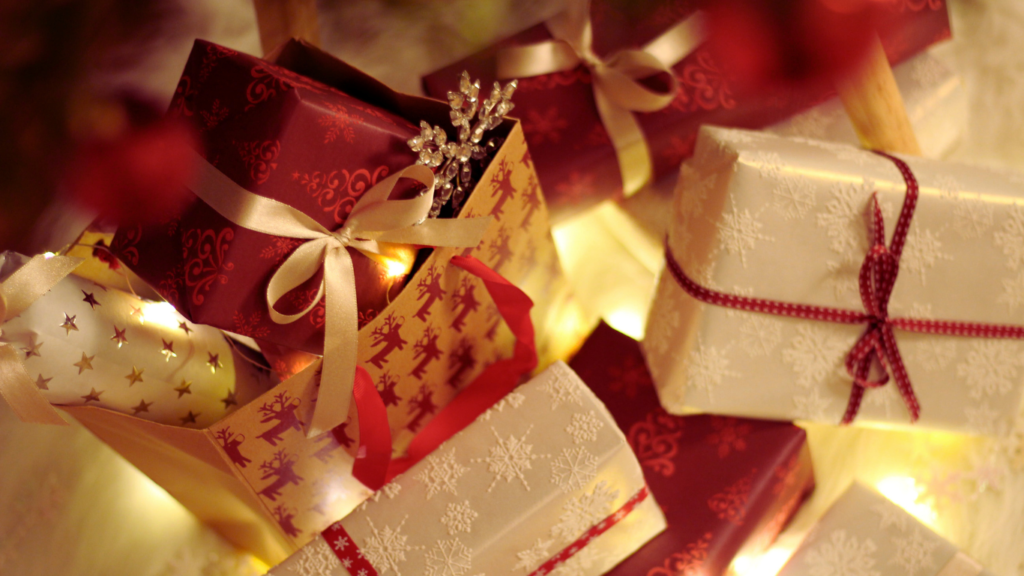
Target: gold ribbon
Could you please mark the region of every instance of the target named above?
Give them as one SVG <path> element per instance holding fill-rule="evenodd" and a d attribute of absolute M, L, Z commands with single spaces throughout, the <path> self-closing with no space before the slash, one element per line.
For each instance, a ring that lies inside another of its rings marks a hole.
<path fill-rule="evenodd" d="M 414 165 L 397 172 L 374 186 L 357 201 L 342 228 L 333 233 L 302 212 L 286 204 L 248 192 L 194 152 L 199 179 L 191 188 L 196 195 L 227 219 L 244 228 L 276 236 L 306 240 L 276 270 L 267 287 L 266 296 L 270 317 L 275 323 L 286 324 L 303 318 L 326 293 L 326 319 L 322 377 L 313 417 L 306 431 L 309 438 L 342 424 L 347 419 L 353 390 L 358 346 L 358 322 L 353 264 L 347 248 L 351 247 L 365 253 L 381 255 L 386 243 L 442 247 L 473 247 L 479 243 L 491 222 L 491 218 L 426 219 L 433 199 L 434 175 L 426 166 Z M 275 310 L 275 304 L 290 291 L 312 278 L 321 269 L 325 271 L 316 296 L 306 309 L 296 314 L 282 314 Z M 400 178 L 408 178 L 421 182 L 428 190 L 414 198 L 399 200 L 387 199 Z"/>
<path fill-rule="evenodd" d="M 959 550 L 954 556 L 935 576 L 979 576 L 985 569 L 976 561 Z"/>
<path fill-rule="evenodd" d="M 0 326 L 21 313 L 50 290 L 81 263 L 83 259 L 63 256 L 48 257 L 40 255 L 34 257 L 0 284 Z M 25 368 L 19 353 L 9 344 L 0 342 L 0 395 L 12 408 L 18 418 L 24 422 L 67 425 L 56 410 L 38 390 Z"/>
<path fill-rule="evenodd" d="M 594 96 L 600 117 L 616 152 L 625 196 L 631 196 L 652 179 L 653 169 L 651 155 L 642 131 L 632 112 L 651 112 L 663 109 L 675 99 L 679 83 L 669 68 L 687 55 L 703 40 L 703 15 L 698 12 L 674 26 L 640 50 L 623 50 L 603 60 L 592 51 L 592 30 L 589 17 L 590 1 L 573 2 L 569 8 L 545 23 L 555 39 L 536 44 L 502 49 L 497 56 L 498 77 L 503 79 L 535 76 L 573 69 L 580 65 L 587 67 L 592 76 Z M 656 92 L 637 81 L 661 73 L 669 74 L 671 86 L 666 92 Z"/>

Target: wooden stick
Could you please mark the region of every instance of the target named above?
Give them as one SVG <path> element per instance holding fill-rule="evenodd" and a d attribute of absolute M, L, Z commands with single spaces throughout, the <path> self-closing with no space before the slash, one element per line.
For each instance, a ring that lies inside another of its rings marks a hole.
<path fill-rule="evenodd" d="M 862 144 L 866 148 L 920 156 L 921 151 L 908 116 L 894 77 L 880 40 L 876 37 L 861 69 L 847 77 L 837 80 L 836 85 L 841 100 Z"/>
<path fill-rule="evenodd" d="M 264 54 L 268 54 L 290 38 L 295 37 L 303 39 L 314 45 L 319 45 L 319 33 L 316 6 L 316 0 L 253 0 L 256 13 L 262 47 Z"/>

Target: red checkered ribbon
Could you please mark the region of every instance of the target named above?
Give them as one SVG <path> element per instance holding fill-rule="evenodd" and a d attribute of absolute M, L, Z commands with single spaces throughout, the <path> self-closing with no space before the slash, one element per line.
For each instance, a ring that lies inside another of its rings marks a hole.
<path fill-rule="evenodd" d="M 592 527 L 575 541 L 552 557 L 532 572 L 528 576 L 543 576 L 550 573 L 555 568 L 568 560 L 585 547 L 593 540 L 620 522 L 650 495 L 648 489 L 645 485 L 615 512 Z M 365 557 L 339 521 L 322 531 L 322 536 L 348 572 L 362 576 L 379 576 L 379 572 Z"/>
<path fill-rule="evenodd" d="M 971 337 L 1024 339 L 1024 327 L 1020 326 L 941 320 L 890 317 L 888 305 L 898 274 L 899 262 L 919 195 L 919 186 L 908 165 L 900 159 L 881 152 L 875 152 L 894 163 L 902 174 L 907 188 L 904 202 L 891 243 L 886 248 L 884 223 L 876 193 L 872 196 L 869 229 L 871 244 L 859 273 L 859 287 L 864 311 L 792 303 L 723 293 L 702 286 L 685 274 L 670 248 L 666 245 L 667 268 L 678 283 L 690 296 L 705 303 L 743 310 L 820 321 L 850 324 L 867 324 L 866 329 L 846 356 L 845 367 L 853 379 L 851 395 L 841 423 L 848 424 L 857 416 L 865 390 L 883 386 L 893 377 L 914 423 L 919 417 L 920 407 L 896 343 L 894 328 L 921 333 Z M 870 378 L 872 365 L 880 368 L 880 377 Z"/>

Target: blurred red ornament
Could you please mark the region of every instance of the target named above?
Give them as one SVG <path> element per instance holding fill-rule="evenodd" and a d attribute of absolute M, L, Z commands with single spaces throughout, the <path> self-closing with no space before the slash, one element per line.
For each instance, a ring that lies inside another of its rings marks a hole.
<path fill-rule="evenodd" d="M 721 67 L 729 71 L 735 86 L 741 90 L 755 90 L 767 87 L 782 87 L 798 89 L 806 83 L 832 80 L 855 69 L 866 52 L 881 22 L 882 14 L 879 0 L 713 0 L 707 10 L 707 25 L 710 48 Z"/>
<path fill-rule="evenodd" d="M 141 224 L 166 221 L 180 213 L 195 198 L 186 187 L 194 175 L 193 155 L 199 144 L 192 128 L 180 120 L 161 116 L 155 107 L 134 98 L 121 98 L 113 113 L 102 114 L 99 122 L 91 122 L 89 134 L 75 147 L 64 175 L 66 189 L 74 201 L 119 224 Z"/>

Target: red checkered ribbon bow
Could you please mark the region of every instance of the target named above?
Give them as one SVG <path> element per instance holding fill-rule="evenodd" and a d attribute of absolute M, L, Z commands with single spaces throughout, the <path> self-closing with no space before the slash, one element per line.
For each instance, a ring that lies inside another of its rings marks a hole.
<path fill-rule="evenodd" d="M 866 389 L 881 387 L 893 377 L 914 423 L 920 416 L 920 406 L 898 349 L 894 329 L 923 333 L 971 337 L 1024 339 L 1024 327 L 1017 326 L 942 320 L 933 320 L 893 317 L 889 316 L 888 305 L 898 275 L 899 263 L 919 195 L 919 186 L 908 165 L 900 159 L 881 152 L 876 153 L 894 162 L 906 182 L 906 195 L 891 243 L 886 248 L 884 222 L 876 194 L 872 196 L 870 230 L 871 246 L 859 272 L 859 288 L 865 312 L 732 295 L 701 286 L 685 274 L 666 244 L 667 269 L 678 283 L 690 296 L 705 303 L 749 311 L 813 320 L 849 324 L 866 324 L 867 328 L 847 355 L 845 365 L 853 380 L 852 391 L 841 423 L 850 424 L 856 416 Z M 878 366 L 879 377 L 871 378 L 872 366 Z"/>

